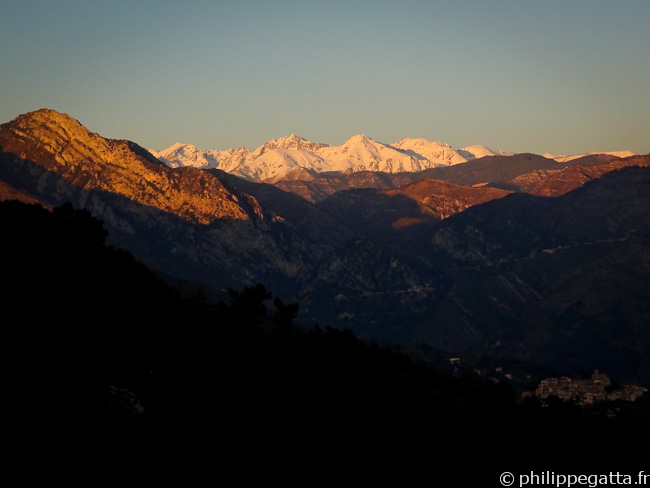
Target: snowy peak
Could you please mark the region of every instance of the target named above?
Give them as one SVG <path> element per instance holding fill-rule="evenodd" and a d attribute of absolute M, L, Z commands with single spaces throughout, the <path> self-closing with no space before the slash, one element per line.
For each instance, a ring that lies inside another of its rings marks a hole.
<path fill-rule="evenodd" d="M 300 174 L 313 174 L 321 172 L 336 172 L 345 173 L 368 171 L 392 173 L 420 171 L 434 167 L 458 164 L 487 155 L 510 155 L 514 154 L 494 150 L 481 146 L 471 146 L 458 152 L 447 144 L 420 138 L 405 138 L 394 144 L 386 144 L 375 141 L 366 134 L 354 135 L 337 147 L 318 142 L 312 142 L 294 133 L 288 136 L 270 140 L 252 152 L 243 147 L 237 149 L 202 151 L 190 144 L 176 144 L 163 151 L 151 151 L 159 160 L 171 167 L 190 166 L 201 168 L 218 168 L 251 181 L 277 181 Z"/>
<path fill-rule="evenodd" d="M 478 159 L 479 158 L 489 156 L 512 156 L 515 154 L 511 152 L 495 150 L 485 146 L 481 145 L 471 145 L 473 146 L 464 147 L 457 152 L 468 160 Z"/>
<path fill-rule="evenodd" d="M 635 156 L 636 154 L 630 151 L 613 151 L 609 152 L 591 152 L 583 153 L 572 155 L 560 155 L 548 153 L 544 154 L 544 157 L 554 160 L 561 163 L 565 163 L 573 160 L 588 156 L 597 155 L 601 154 L 614 156 L 620 158 Z"/>
<path fill-rule="evenodd" d="M 361 134 L 350 137 L 342 146 L 360 146 L 358 145 L 366 146 L 370 146 L 378 144 L 365 134 Z"/>
<path fill-rule="evenodd" d="M 450 145 L 440 142 L 432 142 L 423 138 L 410 139 L 412 138 L 405 138 L 392 145 L 394 147 L 403 150 L 416 157 L 432 161 L 441 165 L 450 165 L 462 163 L 467 161 L 467 159 L 454 150 Z"/>
<path fill-rule="evenodd" d="M 249 156 L 250 152 L 244 147 L 222 151 L 215 150 L 203 151 L 191 144 L 177 143 L 162 151 L 149 150 L 149 152 L 166 165 L 173 168 L 189 166 L 202 169 L 215 168 L 234 173 L 239 165 Z"/>
<path fill-rule="evenodd" d="M 365 134 L 359 134 L 350 138 L 340 146 L 331 148 L 336 150 L 335 152 L 351 153 L 368 152 L 375 154 L 385 150 L 389 148 L 389 146 L 375 141 Z"/>
<path fill-rule="evenodd" d="M 150 151 L 153 155 L 166 164 L 171 167 L 190 166 L 199 168 L 210 166 L 210 162 L 215 162 L 210 158 L 209 160 L 207 152 L 202 151 L 195 146 L 190 144 L 177 143 L 162 151 Z"/>
<path fill-rule="evenodd" d="M 320 150 L 317 154 L 328 162 L 332 171 L 350 172 L 363 171 L 378 171 L 391 173 L 408 171 L 409 172 L 418 171 L 432 167 L 425 158 L 413 156 L 391 146 L 377 142 L 363 133 L 352 137 L 340 146 L 327 147 Z"/>
<path fill-rule="evenodd" d="M 275 149 L 279 148 L 309 151 L 315 151 L 328 145 L 321 143 L 317 143 L 311 142 L 295 134 L 291 134 L 290 136 L 271 140 L 266 143 L 262 146 L 265 149 Z"/>
<path fill-rule="evenodd" d="M 423 138 L 405 138 L 393 144 L 394 147 L 409 149 L 416 148 L 423 148 L 427 147 L 431 145 L 452 147 L 446 144 L 438 142 L 433 142 L 427 139 Z"/>

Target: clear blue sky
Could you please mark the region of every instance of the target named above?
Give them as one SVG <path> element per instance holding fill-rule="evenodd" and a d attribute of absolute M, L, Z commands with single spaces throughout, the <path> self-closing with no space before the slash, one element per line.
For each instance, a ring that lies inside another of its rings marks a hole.
<path fill-rule="evenodd" d="M 308 139 L 335 145 L 363 132 L 377 141 L 390 143 L 409 136 L 445 142 L 456 148 L 477 144 L 518 152 L 573 154 L 586 151 L 630 150 L 639 153 L 650 153 L 650 0 L 545 0 L 357 1 L 353 0 L 295 1 L 148 1 L 0 0 L 0 122 L 6 122 L 23 113 L 45 107 L 65 112 L 105 137 L 130 139 L 147 148 L 163 149 L 177 142 L 193 143 L 202 149 L 225 149 L 242 145 L 252 149 L 271 139 L 296 133 Z"/>

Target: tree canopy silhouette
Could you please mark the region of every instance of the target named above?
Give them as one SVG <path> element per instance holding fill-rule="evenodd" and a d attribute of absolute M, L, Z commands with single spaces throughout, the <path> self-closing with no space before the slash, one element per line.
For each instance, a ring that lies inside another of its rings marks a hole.
<path fill-rule="evenodd" d="M 386 347 L 365 343 L 348 330 L 297 324 L 299 304 L 284 302 L 261 284 L 229 292 L 225 302 L 185 298 L 127 253 L 107 246 L 104 227 L 86 212 L 67 205 L 51 210 L 15 202 L 0 202 L 0 252 L 6 289 L 2 297 L 2 333 L 9 363 L 7 392 L 14 400 L 11 424 L 17 439 L 54 438 L 76 439 L 79 446 L 138 454 L 172 452 L 180 455 L 179 446 L 186 450 L 225 449 L 232 455 L 247 451 L 249 464 L 278 454 L 278 439 L 285 445 L 284 459 L 317 462 L 334 451 L 338 459 L 354 459 L 362 453 L 380 463 L 453 458 L 457 452 L 475 452 L 501 466 L 504 455 L 510 461 L 523 454 L 544 459 L 545 449 L 570 431 L 574 448 L 586 453 L 613 455 L 608 443 L 618 443 L 617 455 L 648 454 L 647 445 L 606 419 L 589 417 L 572 408 L 516 403 L 513 390 L 505 383 L 494 384 L 476 376 L 457 378 L 432 369 Z"/>

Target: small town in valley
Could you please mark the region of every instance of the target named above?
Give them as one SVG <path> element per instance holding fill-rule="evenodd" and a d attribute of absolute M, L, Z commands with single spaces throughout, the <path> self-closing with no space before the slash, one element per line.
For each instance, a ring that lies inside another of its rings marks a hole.
<path fill-rule="evenodd" d="M 583 406 L 588 406 L 600 402 L 623 400 L 632 402 L 640 398 L 648 389 L 637 385 L 628 385 L 614 386 L 608 375 L 595 370 L 589 378 L 552 377 L 543 379 L 534 391 L 527 391 L 522 394 L 522 399 L 527 397 L 534 396 L 545 402 L 549 397 L 554 396 L 564 401 L 573 401 Z"/>

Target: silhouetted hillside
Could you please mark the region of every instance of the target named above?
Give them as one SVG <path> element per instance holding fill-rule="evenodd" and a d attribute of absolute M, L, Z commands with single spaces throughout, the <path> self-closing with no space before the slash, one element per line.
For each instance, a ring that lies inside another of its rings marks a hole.
<path fill-rule="evenodd" d="M 649 454 L 631 431 L 601 415 L 591 416 L 567 404 L 543 408 L 532 401 L 519 405 L 509 385 L 489 382 L 474 376 L 454 377 L 435 371 L 387 348 L 366 344 L 350 332 L 325 326 L 300 328 L 295 323 L 299 305 L 283 303 L 261 285 L 228 292 L 228 299 L 217 303 L 205 302 L 200 293 L 182 298 L 128 254 L 106 246 L 103 226 L 86 212 L 66 205 L 49 210 L 16 202 L 0 202 L 1 263 L 7 288 L 2 297 L 4 343 L 8 348 L 9 382 L 4 386 L 12 413 L 5 420 L 15 452 L 23 453 L 22 461 L 58 460 L 73 458 L 77 464 L 104 463 L 116 471 L 127 461 L 151 469 L 149 476 L 162 476 L 189 457 L 202 472 L 219 471 L 217 478 L 243 468 L 280 470 L 290 477 L 307 470 L 334 477 L 345 473 L 371 479 L 397 474 L 407 477 L 428 472 L 433 464 L 439 473 L 449 471 L 449 462 L 460 458 L 465 465 L 486 468 L 468 477 L 490 485 L 506 467 L 554 469 L 579 451 L 591 462 L 607 460 L 613 468 L 632 455 Z"/>

